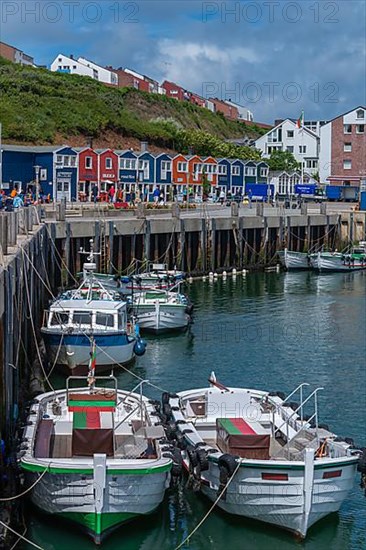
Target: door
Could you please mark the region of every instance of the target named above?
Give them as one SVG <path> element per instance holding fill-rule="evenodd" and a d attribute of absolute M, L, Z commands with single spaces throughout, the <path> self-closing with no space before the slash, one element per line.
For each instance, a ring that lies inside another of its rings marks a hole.
<path fill-rule="evenodd" d="M 71 183 L 69 179 L 57 179 L 57 183 L 56 184 L 57 188 L 56 195 L 56 200 L 59 201 L 65 199 L 68 201 L 70 200 L 70 187 L 71 187 L 70 183 Z"/>

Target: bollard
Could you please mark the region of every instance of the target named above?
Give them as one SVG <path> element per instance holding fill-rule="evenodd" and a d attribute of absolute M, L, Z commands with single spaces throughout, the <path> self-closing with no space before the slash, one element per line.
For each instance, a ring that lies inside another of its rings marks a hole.
<path fill-rule="evenodd" d="M 2 255 L 7 255 L 8 251 L 8 219 L 5 212 L 0 215 L 0 243 Z"/>
<path fill-rule="evenodd" d="M 239 213 L 239 206 L 237 202 L 231 202 L 231 216 L 234 217 L 238 217 Z"/>
<path fill-rule="evenodd" d="M 56 221 L 65 221 L 66 217 L 66 210 L 63 202 L 61 202 L 56 204 Z"/>
<path fill-rule="evenodd" d="M 26 213 L 27 209 L 23 208 L 22 207 L 19 211 L 18 209 L 18 214 L 19 230 L 20 234 L 27 235 L 28 233 L 28 229 L 26 221 Z"/>
<path fill-rule="evenodd" d="M 320 204 L 320 214 L 325 215 L 327 214 L 327 204 L 325 202 Z"/>
<path fill-rule="evenodd" d="M 31 209 L 32 208 L 26 208 L 24 209 L 25 213 L 25 224 L 26 222 L 27 232 L 28 232 L 32 231 L 33 225 L 33 213 Z"/>
<path fill-rule="evenodd" d="M 143 203 L 139 203 L 137 204 L 136 213 L 136 217 L 139 219 L 145 219 L 146 217 L 146 211 L 145 206 Z"/>
<path fill-rule="evenodd" d="M 263 215 L 264 209 L 264 204 L 261 202 L 257 202 L 256 207 L 256 215 L 260 217 L 264 216 Z"/>
<path fill-rule="evenodd" d="M 171 212 L 172 218 L 180 219 L 180 208 L 178 203 L 173 203 L 171 208 Z"/>
<path fill-rule="evenodd" d="M 8 238 L 8 246 L 16 246 L 17 240 L 17 212 L 7 212 L 9 213 L 5 213 L 5 215 L 8 221 L 7 220 Z"/>

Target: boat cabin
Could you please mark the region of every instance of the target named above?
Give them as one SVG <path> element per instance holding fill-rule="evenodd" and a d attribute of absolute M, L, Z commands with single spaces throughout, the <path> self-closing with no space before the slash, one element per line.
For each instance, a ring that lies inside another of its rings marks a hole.
<path fill-rule="evenodd" d="M 127 305 L 125 302 L 93 301 L 86 303 L 81 301 L 78 305 L 76 300 L 63 300 L 54 304 L 46 314 L 45 326 L 49 329 L 86 329 L 96 331 L 122 331 L 126 330 L 127 324 Z"/>

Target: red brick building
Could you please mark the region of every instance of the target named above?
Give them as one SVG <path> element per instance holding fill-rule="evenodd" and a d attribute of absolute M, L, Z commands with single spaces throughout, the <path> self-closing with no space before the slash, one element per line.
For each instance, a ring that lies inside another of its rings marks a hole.
<path fill-rule="evenodd" d="M 336 185 L 355 186 L 359 186 L 361 180 L 366 176 L 366 106 L 360 106 L 335 118 L 320 128 L 320 141 L 319 172 L 321 182 Z"/>
<path fill-rule="evenodd" d="M 180 86 L 172 82 L 165 80 L 162 85 L 162 88 L 166 90 L 166 96 L 168 97 L 177 99 L 181 101 L 187 100 L 189 101 L 191 96 L 190 92 L 189 92 Z"/>
<path fill-rule="evenodd" d="M 26 54 L 21 50 L 5 43 L 0 41 L 0 55 L 6 59 L 14 63 L 18 63 L 24 65 L 29 65 L 34 66 L 34 58 Z"/>
<path fill-rule="evenodd" d="M 215 108 L 215 112 L 221 112 L 227 118 L 233 120 L 238 120 L 239 116 L 239 112 L 237 108 L 233 105 L 229 105 L 229 104 L 217 98 L 209 98 L 209 102 L 210 101 L 214 104 Z"/>

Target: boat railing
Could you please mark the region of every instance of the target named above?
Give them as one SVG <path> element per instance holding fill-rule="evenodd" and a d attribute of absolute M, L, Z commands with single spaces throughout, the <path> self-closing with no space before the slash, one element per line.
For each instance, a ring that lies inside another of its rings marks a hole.
<path fill-rule="evenodd" d="M 303 401 L 300 404 L 292 413 L 291 415 L 287 417 L 281 425 L 274 430 L 274 438 L 277 432 L 282 430 L 283 427 L 286 426 L 287 442 L 288 445 L 290 440 L 289 435 L 289 426 L 290 426 L 297 431 L 297 424 L 296 419 L 293 419 L 294 416 L 297 415 L 298 411 L 303 409 L 304 405 L 314 396 L 314 413 L 313 415 L 315 418 L 316 436 L 318 440 L 318 412 L 317 393 L 325 388 L 321 387 L 318 387 Z M 303 420 L 303 415 L 301 415 L 301 420 Z M 290 419 L 292 421 L 290 424 Z"/>
<path fill-rule="evenodd" d="M 288 440 L 286 444 L 287 456 L 288 460 L 290 457 L 290 453 L 289 449 L 290 449 L 292 443 L 298 438 L 301 433 L 307 429 L 307 425 L 316 417 L 316 413 L 314 411 L 313 415 L 308 418 L 307 423 L 307 424 L 303 424 L 301 427 L 293 437 L 289 439 Z M 273 455 L 272 454 L 272 458 L 276 458 L 283 452 L 283 448 L 281 448 L 278 452 Z"/>
<path fill-rule="evenodd" d="M 287 402 L 289 399 L 299 391 L 300 393 L 300 401 L 302 404 L 303 398 L 303 388 L 304 386 L 308 386 L 311 384 L 307 383 L 302 383 L 289 394 L 283 401 L 283 403 Z M 303 411 L 301 406 L 301 421 L 303 418 Z"/>
<path fill-rule="evenodd" d="M 137 405 L 133 410 L 128 412 L 126 416 L 122 420 L 121 419 L 115 427 L 114 425 L 114 431 L 123 423 L 133 414 L 140 409 L 140 416 L 141 424 L 144 425 L 144 414 L 143 399 L 143 395 L 142 391 L 144 383 L 149 383 L 149 380 L 142 380 L 127 394 L 118 402 L 116 408 L 118 408 L 121 404 L 125 403 L 128 398 L 139 389 L 139 401 Z"/>

